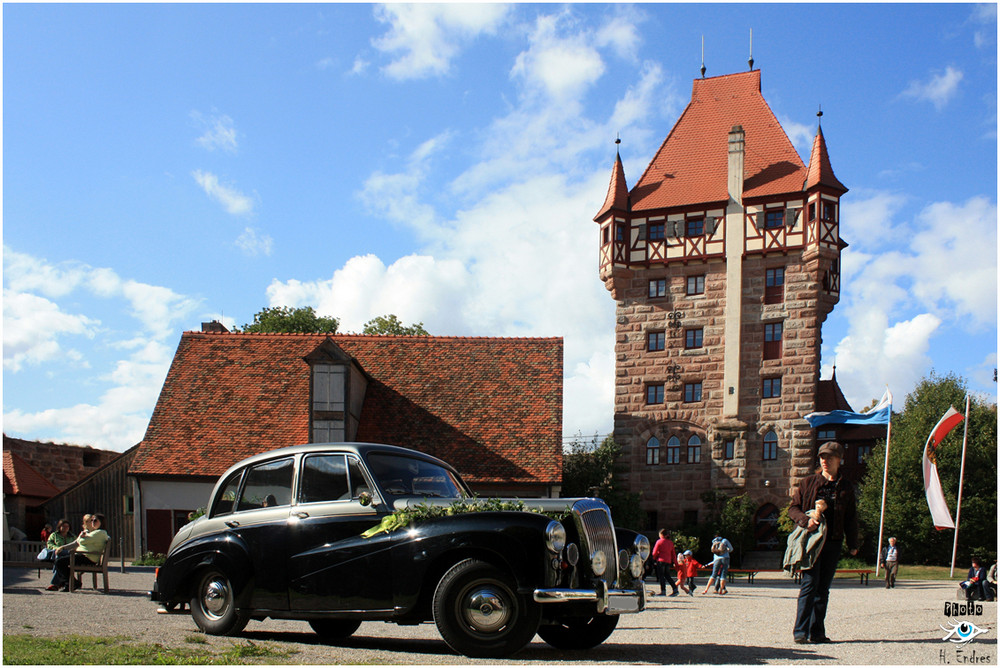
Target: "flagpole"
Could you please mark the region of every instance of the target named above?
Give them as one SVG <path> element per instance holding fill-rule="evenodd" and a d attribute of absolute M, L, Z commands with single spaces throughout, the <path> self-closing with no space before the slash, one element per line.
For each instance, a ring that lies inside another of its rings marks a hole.
<path fill-rule="evenodd" d="M 962 495 L 962 491 L 964 479 L 964 471 L 967 441 L 970 410 L 970 396 L 967 392 L 966 401 L 965 419 L 962 455 L 960 470 L 960 477 L 957 502 L 955 524 L 955 530 L 951 566 L 950 577 L 953 576 L 956 557 Z"/>
<path fill-rule="evenodd" d="M 879 534 L 877 546 L 876 563 L 876 569 L 875 574 L 877 579 L 879 576 L 879 571 L 883 531 L 887 482 L 891 429 L 891 425 L 892 405 L 890 400 L 889 407 L 889 418 L 887 424 L 887 434 L 884 460 L 884 469 L 882 495 L 881 504 Z"/>

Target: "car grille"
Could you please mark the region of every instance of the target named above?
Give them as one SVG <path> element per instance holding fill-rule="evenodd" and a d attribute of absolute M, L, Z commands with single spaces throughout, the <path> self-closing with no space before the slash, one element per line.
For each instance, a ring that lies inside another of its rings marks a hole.
<path fill-rule="evenodd" d="M 581 499 L 573 504 L 572 509 L 574 519 L 579 529 L 582 551 L 585 558 L 589 559 L 589 555 L 595 550 L 603 551 L 608 561 L 608 566 L 604 574 L 601 578 L 610 586 L 614 584 L 618 571 L 616 539 L 610 512 L 606 504 L 598 499 Z"/>

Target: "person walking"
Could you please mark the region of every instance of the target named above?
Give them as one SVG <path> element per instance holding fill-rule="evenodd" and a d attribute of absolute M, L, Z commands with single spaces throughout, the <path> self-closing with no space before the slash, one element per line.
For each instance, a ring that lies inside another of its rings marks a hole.
<path fill-rule="evenodd" d="M 686 550 L 682 555 L 678 555 L 678 587 L 693 597 L 697 587 L 695 582 L 695 578 L 699 569 L 703 567 L 695 558 L 691 550 Z"/>
<path fill-rule="evenodd" d="M 843 460 L 843 446 L 831 440 L 821 445 L 818 452 L 820 467 L 818 472 L 802 480 L 795 489 L 787 514 L 791 520 L 808 531 L 815 531 L 819 524 L 818 520 L 808 516 L 807 511 L 815 507 L 817 498 L 826 502 L 827 537 L 812 567 L 801 571 L 802 578 L 793 630 L 794 643 L 827 643 L 832 641 L 826 634 L 825 623 L 830 590 L 845 539 L 849 553 L 856 556 L 858 544 L 858 523 L 856 498 L 852 484 L 841 475 L 840 465 Z"/>
<path fill-rule="evenodd" d="M 880 562 L 885 570 L 885 576 L 886 588 L 894 588 L 898 568 L 900 552 L 897 546 L 895 537 L 888 538 L 888 545 L 881 550 L 880 557 Z"/>
<path fill-rule="evenodd" d="M 711 575 L 702 594 L 708 594 L 715 584 L 716 593 L 723 595 L 727 593 L 726 580 L 730 563 L 730 555 L 733 550 L 732 544 L 717 531 L 713 540 L 711 547 L 711 553 L 713 554 L 712 571 Z"/>
<path fill-rule="evenodd" d="M 654 546 L 652 553 L 654 561 L 654 566 L 660 588 L 659 596 L 666 596 L 666 584 L 669 583 L 672 589 L 670 596 L 678 596 L 678 588 L 668 569 L 676 564 L 676 548 L 666 528 L 660 530 L 659 537 Z"/>

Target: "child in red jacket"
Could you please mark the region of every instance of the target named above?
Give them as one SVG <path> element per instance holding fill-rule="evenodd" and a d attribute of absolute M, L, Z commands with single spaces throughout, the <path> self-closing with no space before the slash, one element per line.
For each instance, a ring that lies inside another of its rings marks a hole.
<path fill-rule="evenodd" d="M 687 550 L 683 554 L 679 554 L 677 567 L 678 577 L 678 587 L 689 594 L 690 596 L 694 596 L 694 591 L 696 587 L 694 579 L 702 565 L 695 559 L 691 550 Z"/>

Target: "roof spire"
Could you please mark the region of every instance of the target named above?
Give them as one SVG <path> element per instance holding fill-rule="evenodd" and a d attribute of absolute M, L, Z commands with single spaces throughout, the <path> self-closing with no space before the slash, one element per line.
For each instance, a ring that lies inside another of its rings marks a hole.
<path fill-rule="evenodd" d="M 700 71 L 702 78 L 705 78 L 706 69 L 705 65 L 704 54 L 704 35 L 702 35 L 701 40 L 701 58 L 702 62 Z"/>
<path fill-rule="evenodd" d="M 748 61 L 750 71 L 753 71 L 754 61 L 752 53 L 752 44 L 753 32 L 751 27 L 750 30 L 750 53 Z"/>
<path fill-rule="evenodd" d="M 617 133 L 616 134 L 616 138 L 615 142 L 616 146 L 616 151 L 620 156 L 620 147 L 621 141 L 620 136 L 620 132 L 619 132 Z"/>
<path fill-rule="evenodd" d="M 821 107 L 821 103 L 820 102 L 819 106 L 817 114 L 816 113 L 818 120 L 818 126 L 821 126 L 821 118 L 823 114 Z"/>

